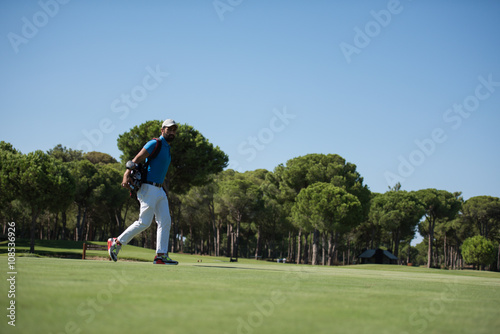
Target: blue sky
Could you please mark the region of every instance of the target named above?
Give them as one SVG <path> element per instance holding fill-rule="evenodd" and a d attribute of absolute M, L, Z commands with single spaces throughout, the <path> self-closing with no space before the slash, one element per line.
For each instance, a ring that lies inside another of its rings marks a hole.
<path fill-rule="evenodd" d="M 231 167 L 240 171 L 262 168 L 270 170 L 292 158 L 311 153 L 335 153 L 354 163 L 372 192 L 384 192 L 398 180 L 405 191 L 432 188 L 463 192 L 464 198 L 481 195 L 500 196 L 499 124 L 500 120 L 500 1 L 295 1 L 291 0 L 133 1 L 22 0 L 0 2 L 1 111 L 0 138 L 25 153 L 40 149 L 46 151 L 59 144 L 74 149 L 105 152 L 119 159 L 121 153 L 115 144 L 119 135 L 148 120 L 172 118 L 178 122 L 190 124 L 229 155 Z"/>

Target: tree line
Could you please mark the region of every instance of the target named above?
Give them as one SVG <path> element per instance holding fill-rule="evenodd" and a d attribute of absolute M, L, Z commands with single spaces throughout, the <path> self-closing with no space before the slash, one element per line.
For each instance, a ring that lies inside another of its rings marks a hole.
<path fill-rule="evenodd" d="M 171 251 L 233 257 L 252 257 L 271 260 L 286 258 L 288 262 L 318 265 L 353 264 L 362 250 L 381 248 L 389 250 L 403 263 L 425 264 L 429 267 L 462 268 L 466 263 L 496 269 L 500 260 L 500 198 L 488 196 L 477 196 L 464 201 L 460 193 L 434 189 L 403 191 L 399 183 L 384 193 L 372 193 L 353 164 L 336 154 L 310 154 L 291 159 L 270 171 L 258 170 L 241 173 L 227 168 L 228 156 L 218 147 L 214 147 L 199 131 L 183 123 L 172 146 L 172 162 L 164 182 L 164 188 L 168 196 L 172 218 Z M 106 153 L 94 152 L 85 153 L 59 145 L 46 152 L 39 151 L 23 154 L 6 142 L 0 142 L 0 221 L 5 235 L 8 222 L 15 221 L 19 238 L 30 238 L 33 253 L 36 239 L 67 240 L 104 240 L 121 232 L 138 217 L 138 203 L 121 185 L 125 162 L 133 158 L 147 141 L 159 135 L 161 121 L 149 121 L 133 128 L 118 137 L 118 146 L 122 153 L 120 163 Z M 134 245 L 155 248 L 156 228 L 150 228 L 132 241 Z M 425 238 L 417 247 L 409 245 L 417 231 Z"/>

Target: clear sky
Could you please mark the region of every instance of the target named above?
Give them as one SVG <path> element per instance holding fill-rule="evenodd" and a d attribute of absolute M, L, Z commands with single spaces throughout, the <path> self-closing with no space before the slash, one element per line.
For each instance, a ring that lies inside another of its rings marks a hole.
<path fill-rule="evenodd" d="M 119 159 L 121 154 L 116 145 L 119 135 L 146 121 L 170 118 L 193 126 L 229 156 L 231 167 L 242 172 L 262 168 L 270 170 L 292 158 L 311 153 L 335 153 L 354 163 L 372 192 L 384 192 L 399 180 L 404 190 L 431 188 L 463 192 L 464 199 L 480 195 L 500 196 L 500 40 L 500 1 L 393 0 L 389 1 L 224 0 L 216 1 L 83 1 L 71 0 L 11 1 L 1 0 L 0 5 L 0 73 L 1 111 L 0 138 L 24 153 L 40 149 L 46 151 L 60 144 L 69 148 L 105 152 Z"/>

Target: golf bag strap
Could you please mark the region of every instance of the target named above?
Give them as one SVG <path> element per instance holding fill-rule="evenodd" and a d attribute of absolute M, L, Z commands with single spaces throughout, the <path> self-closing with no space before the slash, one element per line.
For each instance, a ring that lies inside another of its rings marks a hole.
<path fill-rule="evenodd" d="M 154 138 L 156 141 L 155 147 L 153 151 L 149 157 L 148 162 L 155 158 L 159 153 L 161 149 L 162 144 L 161 139 L 157 138 Z"/>

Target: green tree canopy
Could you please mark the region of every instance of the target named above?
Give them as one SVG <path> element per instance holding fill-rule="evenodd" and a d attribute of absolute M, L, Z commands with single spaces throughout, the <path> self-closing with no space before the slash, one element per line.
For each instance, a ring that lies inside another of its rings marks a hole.
<path fill-rule="evenodd" d="M 473 264 L 478 266 L 483 266 L 491 264 L 495 259 L 495 248 L 492 242 L 484 237 L 479 235 L 472 237 L 465 240 L 462 246 L 462 255 L 466 263 Z"/>
<path fill-rule="evenodd" d="M 357 197 L 349 193 L 344 189 L 325 182 L 317 182 L 301 190 L 292 209 L 292 214 L 293 220 L 305 230 L 314 230 L 313 255 L 313 264 L 317 264 L 317 244 L 318 240 L 317 235 L 318 232 L 337 232 L 342 233 L 350 230 L 361 221 L 362 211 L 362 207 L 360 202 Z"/>
<path fill-rule="evenodd" d="M 399 244 L 401 240 L 409 240 L 413 239 L 417 225 L 425 212 L 424 208 L 418 199 L 415 193 L 403 191 L 389 191 L 374 198 L 371 204 L 369 216 L 371 222 L 379 226 L 383 229 L 391 233 L 394 246 L 393 252 L 395 256 L 399 256 Z"/>
<path fill-rule="evenodd" d="M 25 155 L 19 155 L 16 157 L 17 167 L 17 175 L 12 180 L 16 189 L 16 197 L 27 204 L 30 209 L 31 215 L 31 239 L 30 252 L 34 253 L 34 245 L 36 221 L 40 213 L 47 209 L 56 210 L 68 205 L 71 201 L 74 195 L 75 189 L 75 183 L 74 179 L 64 164 L 41 151 L 36 151 Z"/>
<path fill-rule="evenodd" d="M 18 176 L 18 160 L 22 155 L 16 150 L 15 150 L 11 144 L 1 141 L 0 144 L 0 216 L 7 217 L 10 221 L 12 214 L 11 202 L 16 198 L 17 190 L 15 187 L 13 180 Z"/>
<path fill-rule="evenodd" d="M 322 231 L 335 231 L 344 232 L 348 231 L 358 222 L 361 215 L 361 204 L 357 197 L 349 193 L 344 189 L 325 182 L 319 182 L 301 190 L 292 209 L 292 215 L 299 221 L 303 221 L 312 228 Z"/>
<path fill-rule="evenodd" d="M 46 152 L 56 159 L 60 160 L 64 162 L 68 162 L 81 160 L 83 159 L 83 155 L 82 151 L 78 150 L 72 150 L 74 149 L 64 147 L 60 144 L 59 144 L 50 150 Z"/>
<path fill-rule="evenodd" d="M 367 187 L 363 183 L 363 179 L 356 170 L 356 165 L 346 162 L 346 160 L 340 156 L 335 154 L 310 154 L 294 158 L 287 161 L 286 166 L 279 172 L 283 186 L 293 190 L 297 194 L 304 188 L 316 182 L 328 182 L 338 187 L 342 187 L 362 201 L 369 198 L 369 192 Z"/>
<path fill-rule="evenodd" d="M 19 154 L 20 152 L 15 149 L 12 144 L 9 143 L 4 141 L 0 141 L 0 151 L 11 152 L 9 153 Z"/>
<path fill-rule="evenodd" d="M 363 179 L 360 174 L 356 170 L 356 165 L 346 162 L 346 160 L 340 156 L 335 154 L 309 154 L 288 160 L 285 166 L 281 165 L 275 168 L 273 175 L 268 179 L 274 182 L 280 191 L 280 197 L 285 206 L 291 208 L 298 194 L 301 190 L 317 182 L 323 182 L 330 183 L 336 187 L 340 187 L 357 197 L 364 209 L 364 215 L 368 212 L 370 197 L 370 192 L 367 186 L 363 184 Z"/>
<path fill-rule="evenodd" d="M 117 162 L 115 158 L 108 154 L 100 152 L 93 151 L 85 154 L 84 157 L 85 158 L 94 164 L 99 164 L 97 163 L 106 164 L 116 164 Z"/>
<path fill-rule="evenodd" d="M 491 240 L 500 240 L 500 198 L 488 196 L 477 196 L 468 199 L 463 205 L 462 210 L 462 214 L 461 216 L 463 220 L 473 226 L 481 236 Z"/>

